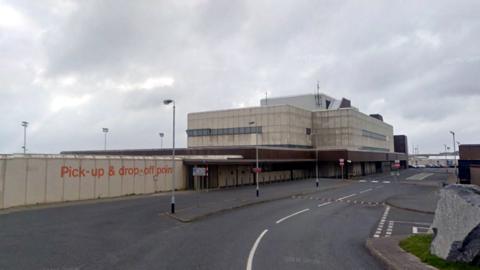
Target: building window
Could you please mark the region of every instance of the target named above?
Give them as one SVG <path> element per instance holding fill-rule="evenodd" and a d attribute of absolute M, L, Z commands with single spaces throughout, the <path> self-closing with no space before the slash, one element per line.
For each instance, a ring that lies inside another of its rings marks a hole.
<path fill-rule="evenodd" d="M 306 135 L 311 135 L 311 128 L 306 128 Z"/>
<path fill-rule="evenodd" d="M 259 127 L 241 127 L 231 128 L 209 129 L 190 129 L 186 131 L 188 137 L 210 136 L 224 135 L 245 134 L 249 134 L 262 133 L 262 128 L 261 126 Z"/>
<path fill-rule="evenodd" d="M 374 139 L 383 141 L 387 141 L 387 137 L 385 135 L 373 132 L 366 130 L 362 130 L 362 136 Z"/>

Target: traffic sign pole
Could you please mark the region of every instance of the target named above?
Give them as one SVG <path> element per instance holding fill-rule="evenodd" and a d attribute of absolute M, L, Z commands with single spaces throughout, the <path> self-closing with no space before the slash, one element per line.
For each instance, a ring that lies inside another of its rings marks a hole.
<path fill-rule="evenodd" d="M 340 159 L 339 160 L 339 164 L 341 168 L 342 182 L 344 179 L 344 161 L 346 161 L 342 158 Z"/>

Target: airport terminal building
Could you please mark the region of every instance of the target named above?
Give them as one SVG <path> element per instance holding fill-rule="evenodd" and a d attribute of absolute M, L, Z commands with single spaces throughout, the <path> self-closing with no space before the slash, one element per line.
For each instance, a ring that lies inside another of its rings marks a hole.
<path fill-rule="evenodd" d="M 188 189 L 201 188 L 213 188 L 255 184 L 256 151 L 258 147 L 258 157 L 260 170 L 259 183 L 300 179 L 308 177 L 315 177 L 317 165 L 320 177 L 339 178 L 343 176 L 347 178 L 390 171 L 395 161 L 399 161 L 403 169 L 407 166 L 408 154 L 406 136 L 394 136 L 393 126 L 385 122 L 380 114 L 367 115 L 352 106 L 350 101 L 344 98 L 336 99 L 320 93 L 285 97 L 262 99 L 259 106 L 253 107 L 188 113 L 187 148 L 176 149 L 176 153 L 183 164 L 183 179 L 176 179 L 185 183 L 184 187 Z M 172 149 L 135 149 L 130 150 L 86 151 L 63 152 L 65 154 L 151 156 L 170 156 Z M 344 159 L 344 165 L 340 166 L 340 159 Z"/>

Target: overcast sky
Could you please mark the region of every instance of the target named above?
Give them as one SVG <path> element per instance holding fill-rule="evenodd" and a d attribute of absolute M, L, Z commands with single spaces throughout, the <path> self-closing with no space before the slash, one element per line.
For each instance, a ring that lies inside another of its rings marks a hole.
<path fill-rule="evenodd" d="M 337 98 L 346 97 L 364 113 L 381 113 L 387 123 L 393 124 L 395 134 L 407 134 L 409 142 L 419 146 L 421 152 L 440 152 L 445 144 L 453 144 L 448 130 L 455 130 L 460 143 L 480 143 L 480 1 L 317 1 L 258 1 L 210 1 L 206 0 L 190 1 L 59 1 L 0 1 L 0 153 L 22 152 L 23 134 L 21 121 L 28 120 L 28 150 L 37 153 L 57 153 L 62 150 L 103 149 L 102 127 L 110 128 L 108 148 L 155 148 L 160 146 L 159 132 L 166 132 L 164 146 L 171 146 L 171 108 L 161 104 L 164 98 L 176 99 L 178 146 L 186 146 L 186 119 L 188 112 L 257 105 L 267 90 L 270 97 L 314 92 L 317 79 L 322 92 Z"/>

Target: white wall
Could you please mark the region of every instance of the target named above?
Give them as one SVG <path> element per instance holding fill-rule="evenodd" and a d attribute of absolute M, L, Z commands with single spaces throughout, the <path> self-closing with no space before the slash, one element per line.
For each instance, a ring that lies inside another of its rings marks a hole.
<path fill-rule="evenodd" d="M 18 206 L 57 202 L 71 201 L 122 196 L 134 194 L 146 194 L 161 191 L 167 191 L 171 189 L 172 171 L 172 162 L 170 158 L 166 157 L 97 156 L 49 155 L 0 155 L 0 209 Z M 186 188 L 185 177 L 185 170 L 181 159 L 177 159 L 175 164 L 176 170 L 176 189 L 182 189 Z"/>
<path fill-rule="evenodd" d="M 352 108 L 344 108 L 337 110 L 321 111 L 313 112 L 313 133 L 317 134 L 313 144 L 318 148 L 323 150 L 332 149 L 365 150 L 364 147 L 368 147 L 380 149 L 385 149 L 390 152 L 394 152 L 393 141 L 393 127 L 386 123 L 362 113 Z M 362 135 L 364 130 L 384 135 L 386 140 L 373 139 Z"/>
<path fill-rule="evenodd" d="M 249 122 L 254 121 L 257 125 L 262 127 L 262 133 L 258 135 L 258 145 L 285 145 L 290 144 L 294 145 L 311 146 L 311 140 L 310 136 L 306 134 L 306 128 L 311 128 L 311 112 L 288 105 L 278 105 L 276 106 L 270 106 L 249 108 L 245 108 L 217 111 L 194 113 L 188 114 L 188 129 L 199 129 L 208 128 L 213 129 L 243 127 L 249 127 Z M 236 135 L 219 135 L 188 137 L 188 147 L 219 146 L 234 146 L 255 145 L 257 139 L 255 134 L 238 134 Z"/>

